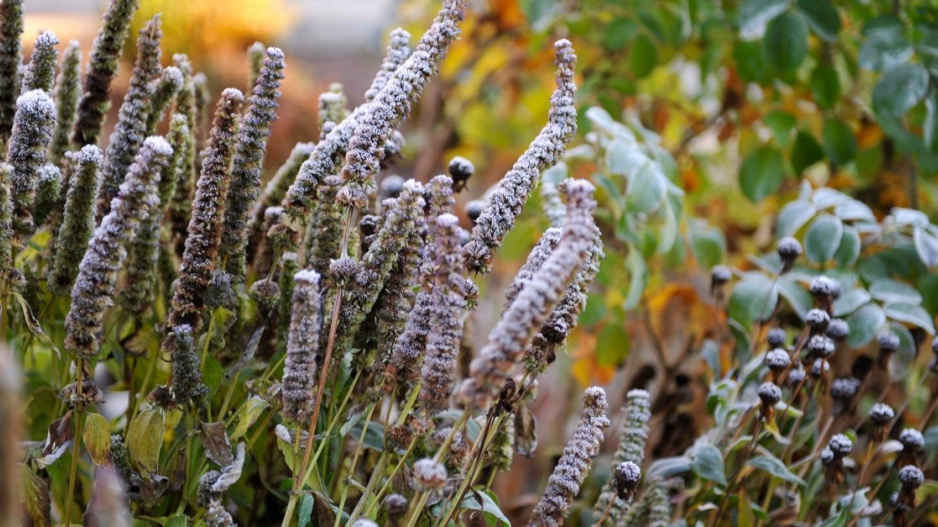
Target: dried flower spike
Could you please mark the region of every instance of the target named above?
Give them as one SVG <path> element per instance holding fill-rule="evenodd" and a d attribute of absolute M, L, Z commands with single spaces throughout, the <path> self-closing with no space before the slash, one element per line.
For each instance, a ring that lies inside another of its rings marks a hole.
<path fill-rule="evenodd" d="M 60 71 L 56 81 L 54 92 L 54 98 L 57 110 L 56 124 L 49 150 L 49 162 L 58 164 L 68 149 L 70 135 L 77 116 L 78 101 L 81 94 L 81 48 L 78 41 L 71 40 L 61 60 Z"/>
<path fill-rule="evenodd" d="M 645 449 L 649 431 L 649 421 L 651 417 L 650 406 L 650 396 L 647 391 L 638 389 L 628 391 L 626 398 L 625 418 L 622 423 L 620 430 L 620 441 L 614 456 L 613 463 L 620 464 L 627 462 L 633 463 L 640 467 L 644 459 Z M 611 480 L 607 480 L 594 507 L 595 511 L 594 519 L 598 522 L 601 516 L 602 511 L 609 509 L 605 519 L 600 527 L 618 525 L 622 523 L 629 509 L 629 504 L 625 500 L 618 498 L 615 483 Z"/>
<path fill-rule="evenodd" d="M 576 88 L 573 77 L 576 58 L 571 43 L 566 39 L 555 42 L 556 62 L 558 67 L 557 87 L 551 98 L 551 107 L 547 124 L 512 168 L 498 184 L 472 230 L 471 238 L 464 248 L 469 269 L 475 272 L 484 272 L 488 270 L 494 253 L 500 246 L 505 235 L 512 227 L 530 193 L 534 188 L 541 172 L 559 161 L 565 150 L 565 145 L 576 133 L 576 110 L 574 104 Z"/>
<path fill-rule="evenodd" d="M 597 387 L 591 387 L 584 392 L 584 406 L 580 421 L 571 439 L 566 446 L 560 459 L 548 481 L 548 485 L 534 511 L 530 526 L 543 527 L 553 527 L 562 525 L 583 482 L 587 476 L 593 460 L 598 454 L 600 445 L 603 439 L 603 429 L 610 424 L 607 414 L 608 408 L 604 391 Z"/>
<path fill-rule="evenodd" d="M 287 353 L 285 361 L 282 388 L 284 408 L 283 413 L 286 418 L 299 422 L 305 422 L 313 410 L 313 390 L 316 378 L 317 363 L 316 358 L 319 351 L 319 343 L 322 320 L 322 304 L 320 290 L 320 275 L 313 270 L 301 270 L 294 275 L 293 305 L 287 344 Z"/>
<path fill-rule="evenodd" d="M 22 59 L 22 49 L 21 38 L 24 27 L 22 0 L 4 0 L 0 5 L 0 146 L 5 145 L 14 121 L 14 115 L 16 111 L 16 101 L 20 93 L 19 69 Z"/>
<path fill-rule="evenodd" d="M 17 108 L 7 154 L 7 162 L 14 168 L 10 184 L 13 207 L 13 227 L 16 234 L 21 237 L 26 237 L 33 233 L 34 227 L 32 212 L 39 172 L 46 159 L 46 149 L 50 141 L 55 118 L 55 106 L 49 94 L 39 88 L 25 93 L 17 99 Z"/>
<path fill-rule="evenodd" d="M 30 62 L 27 66 L 23 78 L 22 92 L 27 92 L 36 89 L 41 89 L 52 95 L 55 72 L 55 66 L 58 60 L 58 52 L 56 47 L 59 43 L 59 39 L 53 32 L 44 31 L 39 34 L 35 42 Z"/>

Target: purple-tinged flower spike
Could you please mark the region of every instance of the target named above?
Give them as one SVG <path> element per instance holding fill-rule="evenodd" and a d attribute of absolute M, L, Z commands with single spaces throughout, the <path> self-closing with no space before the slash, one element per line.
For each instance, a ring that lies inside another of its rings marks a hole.
<path fill-rule="evenodd" d="M 466 303 L 464 295 L 465 269 L 459 243 L 458 220 L 453 214 L 444 214 L 436 218 L 433 252 L 435 259 L 431 305 L 430 333 L 427 338 L 426 356 L 422 370 L 422 387 L 420 393 L 420 400 L 424 413 L 430 417 L 448 408 L 456 380 L 456 359 L 462 335 L 464 319 L 463 313 Z"/>
<path fill-rule="evenodd" d="M 257 80 L 261 73 L 266 53 L 266 48 L 262 42 L 256 41 L 248 47 L 247 51 L 249 67 L 249 72 L 247 88 L 248 90 L 252 90 L 257 83 Z"/>
<path fill-rule="evenodd" d="M 8 147 L 7 162 L 14 168 L 10 185 L 13 207 L 13 225 L 15 234 L 22 238 L 28 237 L 35 230 L 32 214 L 33 206 L 40 168 L 46 161 L 46 149 L 50 140 L 55 118 L 55 107 L 50 95 L 41 89 L 26 92 L 17 99 L 17 108 L 12 133 Z"/>
<path fill-rule="evenodd" d="M 314 403 L 314 389 L 317 373 L 317 356 L 319 352 L 322 320 L 322 302 L 320 288 L 320 276 L 316 271 L 302 270 L 294 275 L 293 303 L 282 385 L 283 403 L 283 416 L 298 422 L 305 422 L 312 412 Z"/>
<path fill-rule="evenodd" d="M 526 260 L 505 292 L 505 306 L 503 312 L 507 311 L 517 296 L 527 285 L 559 245 L 562 237 L 562 228 L 551 228 L 546 230 L 529 254 Z"/>
<path fill-rule="evenodd" d="M 397 28 L 390 33 L 386 56 L 370 87 L 365 93 L 365 99 L 370 102 L 374 100 L 378 95 L 398 68 L 407 60 L 410 55 L 410 45 L 411 37 L 410 33 L 401 28 Z"/>
<path fill-rule="evenodd" d="M 351 187 L 351 205 L 361 208 L 353 189 L 373 185 L 373 177 L 380 169 L 380 163 L 384 156 L 384 147 L 392 133 L 409 114 L 412 105 L 419 97 L 430 78 L 435 72 L 438 64 L 446 55 L 450 45 L 460 32 L 458 24 L 464 19 L 464 0 L 444 0 L 441 10 L 431 26 L 421 38 L 413 52 L 401 66 L 397 68 L 368 106 L 368 110 L 360 119 L 350 142 L 341 174 L 346 187 Z"/>
<path fill-rule="evenodd" d="M 111 305 L 114 288 L 126 254 L 127 245 L 156 199 L 156 188 L 161 172 L 172 154 L 172 149 L 163 138 L 151 137 L 146 139 L 111 206 L 111 210 L 96 229 L 79 266 L 79 273 L 72 291 L 71 307 L 65 322 L 66 337 L 65 346 L 68 351 L 86 357 L 97 354 L 102 336 L 102 321 L 105 310 Z"/>
<path fill-rule="evenodd" d="M 152 97 L 151 82 L 160 74 L 160 41 L 162 37 L 160 17 L 156 15 L 146 23 L 140 31 L 137 41 L 137 56 L 129 87 L 119 111 L 119 119 L 109 139 L 97 200 L 95 217 L 97 224 L 108 213 L 111 201 L 116 195 L 119 187 L 145 136 L 148 116 L 151 110 Z"/>
<path fill-rule="evenodd" d="M 83 93 L 78 105 L 78 118 L 75 124 L 72 142 L 76 148 L 96 143 L 101 133 L 106 113 L 110 105 L 110 86 L 118 68 L 119 58 L 129 31 L 130 22 L 139 5 L 140 0 L 111 0 L 105 13 L 102 25 L 93 44 L 87 73 L 84 80 Z"/>
<path fill-rule="evenodd" d="M 422 233 L 427 231 L 422 218 L 417 217 L 418 225 L 408 238 L 398 258 L 372 311 L 376 319 L 374 335 L 382 361 L 386 363 L 391 354 L 391 347 L 404 330 L 415 299 L 414 289 L 419 283 L 419 271 L 425 247 Z"/>
<path fill-rule="evenodd" d="M 22 48 L 21 39 L 24 27 L 23 14 L 23 0 L 4 0 L 0 5 L 0 146 L 5 145 L 13 125 L 17 99 L 20 94 L 19 68 L 22 61 Z"/>
<path fill-rule="evenodd" d="M 237 527 L 230 513 L 225 508 L 221 502 L 220 498 L 216 499 L 212 498 L 207 505 L 207 511 L 205 517 L 207 527 Z"/>
<path fill-rule="evenodd" d="M 332 83 L 328 91 L 321 94 L 318 100 L 318 123 L 320 131 L 320 137 L 325 138 L 328 134 L 327 128 L 335 126 L 346 118 L 349 114 L 347 107 L 348 101 L 344 91 L 343 85 L 338 83 Z"/>
<path fill-rule="evenodd" d="M 41 227 L 46 221 L 51 213 L 54 209 L 60 193 L 62 181 L 62 174 L 56 165 L 46 163 L 39 169 L 36 196 L 34 206 L 34 224 Z"/>
<path fill-rule="evenodd" d="M 415 180 L 408 180 L 400 196 L 394 200 L 386 200 L 387 206 L 383 214 L 382 226 L 368 251 L 362 256 L 359 268 L 354 277 L 346 283 L 341 308 L 339 330 L 335 348 L 339 353 L 343 353 L 373 307 L 406 241 L 416 229 L 424 210 L 423 186 Z M 360 360 L 367 359 L 360 354 L 356 358 Z"/>
<path fill-rule="evenodd" d="M 338 172 L 344 159 L 351 138 L 370 104 L 369 102 L 358 107 L 341 122 L 335 125 L 317 144 L 301 167 L 284 198 L 282 203 L 289 219 L 298 223 L 306 223 L 312 211 L 318 187 L 323 179 Z M 397 47 L 399 40 L 391 39 L 381 71 L 389 70 L 394 72 L 402 63 L 402 55 Z M 388 76 L 379 72 L 372 84 L 370 90 L 380 91 L 386 83 Z"/>
<path fill-rule="evenodd" d="M 22 82 L 22 93 L 37 89 L 45 90 L 51 97 L 55 78 L 55 67 L 58 60 L 58 51 L 55 47 L 60 43 L 57 36 L 53 32 L 45 31 L 40 33 L 35 42 L 30 61 L 26 68 Z"/>
<path fill-rule="evenodd" d="M 13 236 L 12 211 L 13 206 L 10 191 L 10 182 L 12 178 L 13 168 L 10 164 L 0 162 L 0 275 L 8 279 L 13 269 L 13 253 L 12 242 Z"/>
<path fill-rule="evenodd" d="M 591 387 L 584 392 L 584 406 L 579 423 L 572 438 L 567 444 L 559 461 L 548 481 L 548 486 L 534 510 L 532 519 L 529 525 L 533 527 L 555 527 L 563 524 L 573 502 L 589 472 L 594 458 L 598 455 L 600 445 L 603 440 L 603 429 L 610 424 L 607 414 L 608 408 L 605 393 L 600 387 Z"/>
<path fill-rule="evenodd" d="M 183 324 L 173 328 L 174 338 L 176 346 L 172 364 L 172 381 L 171 390 L 175 404 L 195 408 L 199 408 L 205 404 L 209 391 L 203 381 L 199 355 L 199 351 L 196 346 L 191 326 Z"/>
<path fill-rule="evenodd" d="M 146 117 L 146 125 L 145 130 L 148 135 L 153 135 L 156 131 L 158 125 L 164 119 L 165 111 L 174 99 L 184 83 L 184 77 L 181 71 L 176 66 L 170 66 L 163 69 L 159 78 L 152 81 L 150 87 L 151 96 L 150 99 L 150 107 Z"/>
<path fill-rule="evenodd" d="M 620 441 L 613 459 L 613 464 L 632 463 L 637 467 L 641 467 L 644 457 L 649 428 L 650 412 L 650 395 L 646 390 L 636 389 L 628 392 L 626 398 L 625 416 L 620 429 Z M 605 519 L 600 527 L 606 526 L 623 525 L 621 521 L 629 511 L 630 506 L 627 501 L 617 496 L 616 482 L 611 478 L 606 481 L 594 507 L 594 521 L 598 521 L 611 500 L 613 502 Z"/>
<path fill-rule="evenodd" d="M 470 378 L 465 381 L 460 393 L 473 411 L 486 411 L 512 374 L 530 344 L 535 332 L 541 328 L 584 263 L 594 242 L 594 224 L 592 213 L 595 206 L 593 185 L 583 180 L 572 180 L 567 184 L 568 200 L 568 215 L 564 224 L 561 243 L 535 274 L 531 280 L 521 291 L 490 334 L 488 343 L 471 363 Z"/>
<path fill-rule="evenodd" d="M 175 113 L 185 116 L 187 126 L 189 134 L 186 138 L 184 151 L 179 153 L 182 158 L 182 164 L 177 174 L 173 198 L 168 207 L 168 216 L 173 247 L 173 251 L 179 259 L 183 256 L 188 224 L 191 217 L 192 197 L 193 188 L 198 174 L 196 167 L 196 135 L 199 124 L 196 115 L 195 90 L 192 78 L 192 67 L 185 54 L 176 54 L 173 58 L 174 65 L 179 69 L 183 76 L 183 84 L 176 96 L 176 103 Z"/>
<path fill-rule="evenodd" d="M 49 162 L 59 164 L 69 147 L 69 140 L 73 126 L 77 117 L 78 102 L 81 95 L 81 48 L 78 41 L 71 40 L 62 58 L 54 90 L 54 99 L 57 111 L 56 124 L 49 150 Z"/>
<path fill-rule="evenodd" d="M 127 506 L 127 497 L 120 478 L 114 467 L 102 467 L 96 469 L 94 475 L 94 485 L 88 509 L 84 515 L 83 524 L 89 527 L 130 527 L 133 523 L 131 513 Z"/>
<path fill-rule="evenodd" d="M 180 172 L 187 171 L 186 151 L 191 135 L 185 115 L 174 113 L 170 120 L 169 132 L 166 138 L 174 150 L 173 157 L 160 181 L 159 188 L 160 205 L 161 211 L 167 209 L 167 205 L 172 202 L 176 192 L 176 186 L 180 177 Z"/>
<path fill-rule="evenodd" d="M 253 208 L 249 228 L 247 251 L 248 256 L 255 254 L 256 248 L 264 234 L 262 227 L 264 214 L 267 208 L 279 206 L 300 169 L 302 165 L 315 148 L 315 144 L 311 142 L 297 143 L 292 150 L 288 158 L 277 170 L 274 175 L 268 182 Z"/>
<path fill-rule="evenodd" d="M 130 244 L 128 251 L 129 256 L 126 268 L 125 288 L 118 295 L 118 301 L 122 308 L 139 319 L 151 306 L 156 297 L 158 282 L 157 276 L 160 238 L 160 223 L 162 219 L 161 204 L 160 200 L 154 200 L 136 235 Z M 160 180 L 162 185 L 162 178 L 168 170 L 164 170 Z M 172 165 L 172 158 L 167 166 Z"/>
<path fill-rule="evenodd" d="M 72 173 L 66 193 L 66 198 L 62 220 L 55 239 L 54 256 L 48 279 L 49 289 L 58 296 L 68 296 L 79 271 L 78 266 L 88 246 L 88 242 L 94 229 L 94 203 L 99 181 L 99 173 L 103 158 L 101 151 L 96 145 L 86 145 L 79 153 L 66 153 L 72 168 Z"/>
<path fill-rule="evenodd" d="M 315 206 L 315 211 L 307 228 L 306 237 L 306 267 L 314 270 L 327 277 L 330 262 L 340 256 L 343 225 L 343 210 L 335 198 L 341 186 L 341 179 L 337 176 L 329 176 L 324 179 L 319 190 L 320 198 Z"/>
<path fill-rule="evenodd" d="M 280 95 L 279 88 L 285 66 L 283 50 L 272 47 L 267 49 L 267 56 L 249 101 L 250 106 L 240 129 L 233 162 L 231 180 L 223 223 L 221 244 L 219 248 L 219 262 L 226 262 L 226 270 L 237 283 L 243 281 L 246 273 L 246 259 L 245 255 L 250 214 L 258 196 L 261 179 L 261 169 L 272 122 L 276 119 L 277 100 Z"/>
<path fill-rule="evenodd" d="M 542 203 L 542 208 L 549 221 L 550 227 L 559 229 L 562 225 L 566 215 L 566 209 L 562 201 L 557 185 L 548 181 L 542 181 L 540 188 Z"/>
<path fill-rule="evenodd" d="M 481 215 L 475 223 L 469 243 L 464 247 L 470 272 L 488 272 L 493 254 L 501 245 L 503 237 L 512 228 L 528 197 L 533 190 L 542 171 L 558 162 L 564 153 L 566 143 L 571 140 L 576 131 L 576 122 L 574 70 L 576 59 L 571 43 L 566 40 L 560 40 L 555 44 L 557 72 L 557 87 L 551 98 L 551 107 L 547 124 L 512 168 L 497 185 Z"/>
<path fill-rule="evenodd" d="M 233 87 L 222 91 L 217 108 L 209 143 L 198 182 L 182 260 L 179 270 L 180 275 L 175 283 L 173 300 L 167 326 L 169 331 L 182 324 L 190 325 L 194 332 L 198 332 L 204 310 L 205 294 L 215 266 L 215 259 L 220 241 L 220 227 L 222 223 L 231 166 L 240 117 L 240 110 L 244 100 L 241 92 Z M 175 347 L 171 332 L 164 340 L 162 349 L 171 355 Z"/>

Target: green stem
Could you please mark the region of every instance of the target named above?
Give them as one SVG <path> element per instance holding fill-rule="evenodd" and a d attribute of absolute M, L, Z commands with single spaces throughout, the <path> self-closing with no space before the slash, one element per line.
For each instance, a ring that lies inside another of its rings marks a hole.
<path fill-rule="evenodd" d="M 362 431 L 359 437 L 357 446 L 348 471 L 348 478 L 354 478 L 355 468 L 363 450 L 364 440 L 375 407 L 375 403 L 370 403 L 366 418 L 361 421 L 363 424 Z M 351 485 L 346 484 L 343 488 L 336 515 L 336 518 L 333 527 L 339 527 L 341 524 L 342 513 L 346 502 Z M 341 471 L 341 466 L 337 468 Z"/>

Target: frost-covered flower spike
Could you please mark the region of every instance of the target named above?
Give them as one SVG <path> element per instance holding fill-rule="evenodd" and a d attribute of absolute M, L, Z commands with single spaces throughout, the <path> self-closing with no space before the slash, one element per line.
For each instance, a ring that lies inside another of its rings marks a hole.
<path fill-rule="evenodd" d="M 150 102 L 150 108 L 147 113 L 146 126 L 145 128 L 148 135 L 154 134 L 159 123 L 164 119 L 165 111 L 183 85 L 184 81 L 184 77 L 181 71 L 176 66 L 170 66 L 163 69 L 159 78 L 152 81 L 150 88 L 151 95 Z"/>
<path fill-rule="evenodd" d="M 431 304 L 430 332 L 427 338 L 426 355 L 422 371 L 422 387 L 420 393 L 420 400 L 423 410 L 429 417 L 448 409 L 456 379 L 456 359 L 463 332 L 463 313 L 466 303 L 464 295 L 465 288 L 464 263 L 460 249 L 458 219 L 453 214 L 443 214 L 436 218 L 433 253 L 435 258 Z"/>
<path fill-rule="evenodd" d="M 459 34 L 459 24 L 464 16 L 464 0 L 444 0 L 441 10 L 431 26 L 423 35 L 413 52 L 401 66 L 397 68 L 369 105 L 368 110 L 360 120 L 351 139 L 341 175 L 346 186 L 359 187 L 372 185 L 374 175 L 380 170 L 380 163 L 384 156 L 384 146 L 397 126 L 409 115 L 412 104 L 419 98 L 431 75 L 435 73 L 438 64 L 445 56 L 451 43 Z"/>
<path fill-rule="evenodd" d="M 17 100 L 17 109 L 7 154 L 7 162 L 14 167 L 10 187 L 13 206 L 13 226 L 15 234 L 21 237 L 28 237 L 34 230 L 32 212 L 39 172 L 46 159 L 46 149 L 50 141 L 55 118 L 55 106 L 49 94 L 40 89 L 25 92 Z"/>
<path fill-rule="evenodd" d="M 267 49 L 267 55 L 249 102 L 250 106 L 241 126 L 235 152 L 219 250 L 219 262 L 226 262 L 226 270 L 236 282 L 241 282 L 246 272 L 246 250 L 248 221 L 259 192 L 262 165 L 272 122 L 276 119 L 277 100 L 280 95 L 279 88 L 285 66 L 283 50 L 272 47 Z"/>
<path fill-rule="evenodd" d="M 101 28 L 93 44 L 87 73 L 84 80 L 82 97 L 78 107 L 78 118 L 76 122 L 72 139 L 74 146 L 79 148 L 86 145 L 96 143 L 101 133 L 106 113 L 110 105 L 110 85 L 117 72 L 119 57 L 128 34 L 131 20 L 139 5 L 140 0 L 111 0 L 105 13 Z"/>
<path fill-rule="evenodd" d="M 126 254 L 126 248 L 156 197 L 156 185 L 162 171 L 172 154 L 171 146 L 161 137 L 151 137 L 146 139 L 111 205 L 111 210 L 94 232 L 79 266 L 79 273 L 72 291 L 71 307 L 65 322 L 66 337 L 65 346 L 68 351 L 86 357 L 97 353 L 102 335 L 102 321 L 105 310 L 112 304 L 112 297 L 118 274 Z"/>
<path fill-rule="evenodd" d="M 651 417 L 650 406 L 650 395 L 646 390 L 636 389 L 628 392 L 626 396 L 626 403 L 625 416 L 620 429 L 620 441 L 613 459 L 613 465 L 617 466 L 622 463 L 629 462 L 641 467 L 644 457 L 649 430 L 649 421 Z M 603 511 L 609 506 L 608 512 L 601 526 L 608 526 L 623 525 L 622 521 L 630 508 L 629 502 L 617 497 L 614 477 L 606 481 L 594 507 L 595 515 L 595 522 L 599 520 Z"/>
<path fill-rule="evenodd" d="M 611 424 L 607 416 L 608 406 L 603 388 L 591 387 L 584 392 L 584 406 L 579 423 L 548 481 L 548 485 L 534 511 L 530 526 L 535 527 L 557 527 L 563 524 L 573 502 L 588 474 L 594 458 L 598 455 L 600 445 L 603 440 L 603 429 Z"/>
<path fill-rule="evenodd" d="M 55 66 L 58 60 L 58 51 L 56 47 L 60 42 L 54 32 L 44 31 L 36 39 L 30 61 L 26 68 L 22 83 L 22 92 L 27 92 L 36 89 L 41 89 L 52 95 L 53 84 L 55 77 Z"/>
<path fill-rule="evenodd" d="M 68 149 L 70 135 L 77 116 L 78 101 L 81 94 L 81 48 L 78 41 L 72 40 L 67 47 L 62 59 L 59 72 L 54 90 L 54 98 L 57 110 L 57 118 L 48 158 L 51 163 L 58 164 Z"/>
<path fill-rule="evenodd" d="M 571 180 L 568 184 L 568 214 L 563 229 L 561 242 L 555 250 L 521 291 L 490 334 L 488 342 L 471 364 L 470 375 L 461 388 L 461 395 L 473 410 L 485 411 L 506 383 L 528 347 L 535 332 L 540 329 L 582 267 L 594 240 L 594 224 L 592 212 L 596 204 L 593 198 L 594 186 L 583 180 Z"/>
<path fill-rule="evenodd" d="M 318 354 L 322 320 L 322 308 L 319 273 L 309 270 L 301 270 L 294 275 L 293 303 L 284 369 L 282 387 L 284 407 L 283 411 L 284 417 L 299 422 L 305 422 L 312 412 L 314 403 L 313 389 L 315 384 L 317 369 L 316 358 Z"/>
<path fill-rule="evenodd" d="M 6 143 L 13 124 L 17 98 L 20 94 L 19 68 L 22 61 L 22 48 L 21 39 L 24 27 L 23 12 L 23 0 L 4 0 L 0 5 L 0 146 Z"/>
<path fill-rule="evenodd" d="M 148 21 L 140 31 L 137 41 L 137 56 L 127 93 L 120 108 L 118 122 L 109 139 L 97 200 L 95 218 L 98 223 L 109 211 L 111 201 L 116 195 L 119 187 L 145 136 L 147 124 L 147 117 L 151 109 L 151 82 L 160 74 L 160 42 L 162 35 L 160 17 L 156 15 Z"/>
<path fill-rule="evenodd" d="M 171 310 L 167 325 L 170 331 L 178 325 L 187 324 L 193 328 L 193 333 L 198 331 L 204 309 L 205 294 L 213 272 L 215 259 L 220 241 L 220 229 L 240 116 L 240 110 L 244 100 L 241 91 L 229 87 L 222 92 L 218 103 L 210 140 L 206 152 L 192 207 L 192 216 L 189 223 L 183 258 L 179 268 L 180 275 L 175 284 Z M 172 334 L 168 333 L 163 343 L 163 351 L 172 354 L 174 347 Z"/>
<path fill-rule="evenodd" d="M 490 195 L 480 217 L 476 220 L 469 243 L 464 247 L 470 272 L 488 272 L 493 254 L 501 245 L 503 237 L 511 229 L 539 178 L 541 171 L 557 163 L 564 154 L 566 143 L 571 140 L 576 131 L 576 122 L 574 70 L 576 59 L 571 43 L 564 39 L 555 43 L 556 61 L 558 68 L 556 81 L 557 87 L 551 98 L 551 106 L 547 124 Z"/>

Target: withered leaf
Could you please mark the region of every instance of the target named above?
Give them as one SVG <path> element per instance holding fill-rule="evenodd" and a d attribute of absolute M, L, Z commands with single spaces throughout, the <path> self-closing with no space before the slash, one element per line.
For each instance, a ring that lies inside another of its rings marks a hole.
<path fill-rule="evenodd" d="M 26 466 L 21 464 L 19 468 L 20 475 L 21 495 L 25 512 L 25 526 L 30 527 L 50 527 L 51 501 L 47 484 Z"/>
<path fill-rule="evenodd" d="M 161 409 L 155 408 L 151 408 L 141 411 L 129 426 L 126 440 L 131 459 L 144 476 L 157 473 L 164 429 L 164 415 Z"/>
<path fill-rule="evenodd" d="M 83 434 L 83 439 L 87 452 L 96 466 L 111 466 L 111 461 L 110 455 L 111 437 L 110 424 L 107 419 L 100 415 L 95 413 L 89 413 L 86 418 Z"/>
<path fill-rule="evenodd" d="M 224 423 L 220 422 L 211 423 L 201 422 L 201 434 L 200 438 L 207 456 L 220 467 L 224 468 L 232 462 L 233 456 L 230 444 Z"/>
<path fill-rule="evenodd" d="M 330 504 L 328 497 L 322 493 L 313 491 L 314 501 L 314 510 L 317 520 L 316 525 L 333 525 L 335 522 L 335 512 Z"/>
<path fill-rule="evenodd" d="M 220 476 L 212 486 L 212 491 L 216 493 L 221 493 L 225 491 L 231 486 L 237 482 L 241 475 L 245 458 L 245 443 L 242 442 L 237 445 L 235 458 L 228 464 L 222 467 Z"/>
<path fill-rule="evenodd" d="M 69 410 L 63 417 L 51 423 L 48 429 L 48 434 L 43 446 L 40 457 L 35 460 L 39 468 L 44 468 L 50 465 L 60 458 L 74 439 L 74 434 L 71 423 L 73 411 Z"/>

